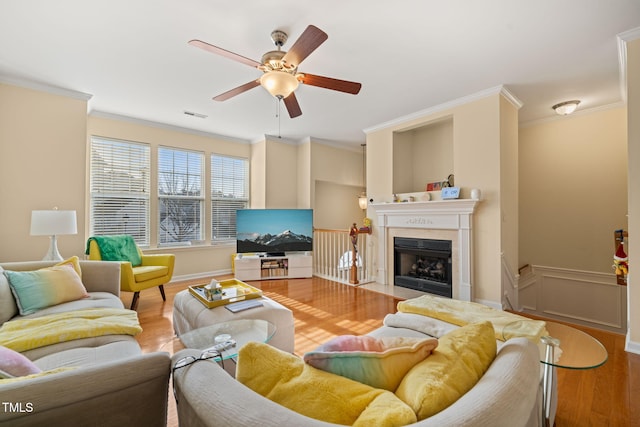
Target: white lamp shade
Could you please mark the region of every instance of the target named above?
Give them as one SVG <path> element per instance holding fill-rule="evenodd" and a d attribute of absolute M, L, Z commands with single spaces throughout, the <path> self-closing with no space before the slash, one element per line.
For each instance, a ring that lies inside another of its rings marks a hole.
<path fill-rule="evenodd" d="M 275 97 L 281 98 L 285 98 L 298 88 L 299 82 L 295 76 L 286 72 L 280 71 L 271 71 L 263 74 L 260 80 L 261 85 L 271 94 Z"/>
<path fill-rule="evenodd" d="M 37 210 L 32 211 L 30 235 L 47 235 L 49 236 L 56 235 L 77 234 L 77 230 L 76 211 L 50 210 Z"/>

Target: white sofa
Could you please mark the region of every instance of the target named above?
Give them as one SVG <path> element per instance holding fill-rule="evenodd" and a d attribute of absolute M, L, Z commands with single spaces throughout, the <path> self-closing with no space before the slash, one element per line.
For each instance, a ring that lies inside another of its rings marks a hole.
<path fill-rule="evenodd" d="M 513 338 L 503 343 L 499 343 L 497 355 L 486 372 L 474 387 L 449 407 L 433 416 L 413 424 L 422 427 L 432 426 L 481 427 L 514 427 L 523 426 L 530 427 L 542 425 L 541 372 L 538 347 L 525 338 Z M 330 426 L 334 425 L 298 414 L 254 392 L 234 379 L 216 364 L 207 362 L 193 364 L 175 371 L 173 380 L 178 403 L 177 408 L 180 425 L 192 427 L 201 426 L 238 426 L 257 425 L 278 427 L 291 426 Z M 369 334 L 375 337 L 394 336 L 425 337 L 430 336 L 416 330 L 389 326 L 385 325 Z M 439 336 L 455 328 L 453 324 L 431 319 L 434 326 L 432 336 Z M 200 356 L 200 351 L 188 349 L 176 354 L 173 358 L 174 362 L 186 356 Z"/>
<path fill-rule="evenodd" d="M 107 335 L 102 337 L 84 338 L 40 347 L 21 353 L 43 370 L 49 370 L 64 367 L 74 368 L 53 374 L 11 382 L 0 380 L 0 401 L 13 405 L 0 408 L 0 425 L 21 426 L 81 426 L 86 425 L 115 426 L 133 425 L 166 426 L 168 386 L 170 371 L 170 354 L 161 352 L 144 354 L 132 335 Z M 80 261 L 83 283 L 89 293 L 89 297 L 48 307 L 27 316 L 18 315 L 10 304 L 4 304 L 11 295 L 4 275 L 0 271 L 0 294 L 3 299 L 0 309 L 0 318 L 8 323 L 20 318 L 36 318 L 51 314 L 91 308 L 125 308 L 119 297 L 120 287 L 120 264 L 114 262 Z M 4 270 L 29 271 L 51 266 L 54 262 L 20 262 L 0 264 Z"/>

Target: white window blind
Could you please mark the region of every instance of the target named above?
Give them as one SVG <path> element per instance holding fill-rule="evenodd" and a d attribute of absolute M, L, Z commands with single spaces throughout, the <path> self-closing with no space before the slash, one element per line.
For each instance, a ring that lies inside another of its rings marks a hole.
<path fill-rule="evenodd" d="M 159 221 L 158 231 L 159 235 L 158 241 L 160 245 L 179 244 L 184 244 L 197 240 L 202 240 L 203 226 L 202 228 L 204 198 L 203 189 L 203 171 L 204 153 L 163 147 L 158 147 L 158 194 L 159 200 L 158 209 Z"/>
<path fill-rule="evenodd" d="M 247 208 L 249 204 L 249 163 L 247 159 L 224 156 L 213 154 L 211 158 L 211 217 L 212 243 L 236 239 L 236 210 Z"/>
<path fill-rule="evenodd" d="M 109 139 L 93 136 L 91 140 L 90 179 L 90 235 L 103 235 L 126 234 L 132 235 L 138 246 L 149 246 L 150 162 L 150 145 L 133 142 Z"/>

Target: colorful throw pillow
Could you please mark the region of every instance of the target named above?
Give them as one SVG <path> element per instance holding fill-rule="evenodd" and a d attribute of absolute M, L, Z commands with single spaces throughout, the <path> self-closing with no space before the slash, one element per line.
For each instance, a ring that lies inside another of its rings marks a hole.
<path fill-rule="evenodd" d="M 27 315 L 47 307 L 88 297 L 87 291 L 72 264 L 64 264 L 33 271 L 11 271 L 5 270 L 4 274 L 7 278 L 21 315 Z"/>
<path fill-rule="evenodd" d="M 495 358 L 497 350 L 494 328 L 489 321 L 474 323 L 459 328 L 441 337 L 438 346 L 429 357 L 416 365 L 407 373 L 398 387 L 395 394 L 415 411 L 419 421 L 427 418 L 443 410 L 452 404 L 473 387 L 484 374 Z"/>
<path fill-rule="evenodd" d="M 8 378 L 19 377 L 39 373 L 42 371 L 33 362 L 23 355 L 11 349 L 1 346 L 0 347 L 0 378 Z"/>
<path fill-rule="evenodd" d="M 364 336 L 343 335 L 335 338 L 322 345 L 314 351 L 306 353 L 303 358 L 305 362 L 316 368 L 352 379 L 376 388 L 380 388 L 394 392 L 407 372 L 415 365 L 426 358 L 438 344 L 437 338 L 429 338 L 388 337 L 378 338 Z"/>
<path fill-rule="evenodd" d="M 300 358 L 263 343 L 251 342 L 239 349 L 236 379 L 259 394 L 289 409 L 311 418 L 337 424 L 368 427 L 372 425 L 387 426 L 398 426 L 416 423 L 416 417 L 414 412 L 389 391 L 373 388 L 346 378 L 316 369 L 306 363 Z"/>

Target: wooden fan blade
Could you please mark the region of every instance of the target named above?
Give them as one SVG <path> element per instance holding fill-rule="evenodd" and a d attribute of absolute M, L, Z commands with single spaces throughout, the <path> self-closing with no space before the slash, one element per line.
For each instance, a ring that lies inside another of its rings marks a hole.
<path fill-rule="evenodd" d="M 194 46 L 214 54 L 220 55 L 225 57 L 250 66 L 255 67 L 261 66 L 262 64 L 256 61 L 237 54 L 221 48 L 210 44 L 200 40 L 192 40 L 187 43 Z"/>
<path fill-rule="evenodd" d="M 284 102 L 290 117 L 290 118 L 294 118 L 300 116 L 302 112 L 294 92 L 293 91 L 290 95 L 284 98 Z"/>
<path fill-rule="evenodd" d="M 358 94 L 362 85 L 359 83 L 320 76 L 306 73 L 303 73 L 299 79 L 302 83 L 319 87 L 352 94 Z"/>
<path fill-rule="evenodd" d="M 328 35 L 318 28 L 310 24 L 296 41 L 291 48 L 282 59 L 288 64 L 296 67 L 327 39 Z"/>
<path fill-rule="evenodd" d="M 230 98 L 240 94 L 260 85 L 260 81 L 261 80 L 257 79 L 223 93 L 213 98 L 213 100 L 218 101 L 224 101 Z"/>

